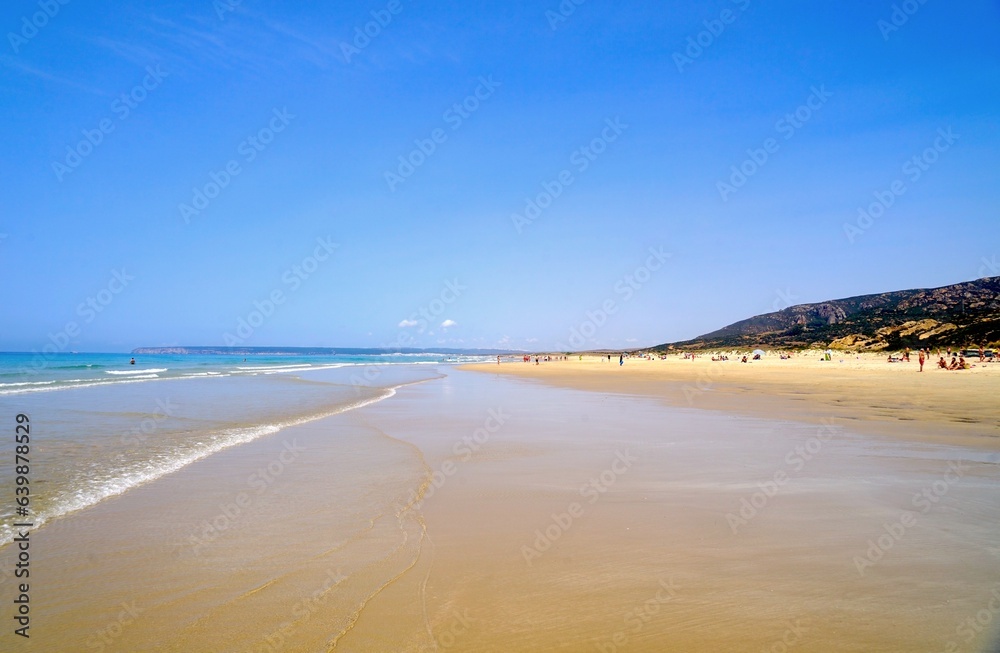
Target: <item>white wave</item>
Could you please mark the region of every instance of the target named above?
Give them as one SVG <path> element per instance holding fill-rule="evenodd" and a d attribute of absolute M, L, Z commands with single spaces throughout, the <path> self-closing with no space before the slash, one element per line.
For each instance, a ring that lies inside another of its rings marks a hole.
<path fill-rule="evenodd" d="M 267 371 L 262 373 L 266 374 L 287 373 L 294 372 L 314 371 L 339 368 L 345 366 L 345 364 L 332 364 L 326 365 L 311 366 L 307 368 L 284 369 Z"/>
<path fill-rule="evenodd" d="M 41 387 L 25 387 L 6 390 L 0 390 L 0 396 L 40 392 L 58 391 L 99 386 L 114 385 L 130 383 L 139 383 L 151 380 L 172 380 L 169 378 L 163 378 L 155 374 L 146 376 L 128 377 L 121 379 L 111 379 L 103 380 L 99 379 L 83 380 L 79 379 L 71 380 L 54 385 L 48 385 Z"/>
<path fill-rule="evenodd" d="M 120 476 L 97 482 L 92 486 L 78 490 L 50 509 L 33 515 L 34 530 L 50 521 L 94 505 L 108 498 L 119 495 L 146 483 L 154 481 L 213 454 L 276 433 L 289 427 L 307 423 L 370 405 L 392 397 L 400 385 L 386 389 L 378 396 L 340 406 L 324 413 L 288 421 L 224 430 L 208 442 L 199 444 L 195 449 L 180 453 L 178 457 L 160 461 L 149 461 L 123 472 Z M 12 542 L 15 535 L 14 530 L 8 523 L 0 524 L 0 549 Z"/>
<path fill-rule="evenodd" d="M 135 375 L 155 373 L 159 373 L 168 371 L 168 368 L 157 368 L 155 369 L 147 369 L 125 370 L 117 371 L 119 370 L 106 370 L 105 373 L 112 375 Z"/>
<path fill-rule="evenodd" d="M 253 366 L 243 367 L 237 366 L 237 369 L 242 370 L 254 371 L 265 370 L 271 370 L 287 368 L 296 368 L 311 367 L 312 365 L 308 363 L 304 363 L 300 364 L 283 365 L 265 366 Z"/>
<path fill-rule="evenodd" d="M 47 385 L 52 384 L 56 382 L 55 380 L 50 380 L 48 381 L 28 382 L 6 383 L 0 383 L 0 387 L 9 387 L 26 386 Z"/>

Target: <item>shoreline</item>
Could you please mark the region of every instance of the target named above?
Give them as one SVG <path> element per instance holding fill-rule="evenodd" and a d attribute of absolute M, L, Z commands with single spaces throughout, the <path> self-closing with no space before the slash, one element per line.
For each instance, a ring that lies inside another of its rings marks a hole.
<path fill-rule="evenodd" d="M 462 364 L 458 369 L 515 377 L 554 386 L 594 392 L 654 397 L 673 407 L 702 409 L 770 419 L 784 419 L 815 424 L 831 420 L 858 432 L 920 442 L 973 447 L 1000 451 L 1000 363 L 974 363 L 972 369 L 955 371 L 935 369 L 928 363 L 921 374 L 915 355 L 909 363 L 888 363 L 878 354 L 835 355 L 832 361 L 822 361 L 811 352 L 783 360 L 774 355 L 744 364 L 735 357 L 727 361 L 712 361 L 710 353 L 686 360 L 675 354 L 663 359 L 628 358 L 621 367 L 616 357 L 573 354 L 562 360 L 518 362 Z"/>

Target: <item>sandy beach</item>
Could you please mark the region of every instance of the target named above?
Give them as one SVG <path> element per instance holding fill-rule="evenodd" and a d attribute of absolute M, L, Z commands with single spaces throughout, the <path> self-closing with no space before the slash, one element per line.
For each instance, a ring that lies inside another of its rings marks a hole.
<path fill-rule="evenodd" d="M 621 367 L 617 356 L 572 356 L 535 365 L 507 359 L 503 365 L 487 364 L 466 367 L 482 372 L 510 375 L 560 386 L 599 392 L 657 397 L 670 405 L 728 411 L 772 419 L 787 419 L 821 424 L 826 419 L 860 431 L 930 442 L 1000 448 L 1000 364 L 970 361 L 971 369 L 956 371 L 939 369 L 929 360 L 921 374 L 915 352 L 909 362 L 887 363 L 888 355 L 834 353 L 832 361 L 822 360 L 823 351 L 810 351 L 782 360 L 776 352 L 744 364 L 733 352 L 727 361 L 713 361 L 711 352 L 687 360 L 678 354 L 662 359 L 627 358 Z"/>
<path fill-rule="evenodd" d="M 1000 585 L 1000 521 L 998 456 L 992 448 L 967 446 L 965 437 L 988 441 L 990 422 L 967 426 L 961 443 L 949 441 L 946 430 L 920 419 L 925 432 L 913 440 L 808 418 L 816 397 L 801 402 L 752 384 L 745 375 L 770 370 L 770 383 L 787 388 L 824 372 L 803 362 L 800 377 L 771 365 L 739 366 L 716 387 L 744 388 L 731 397 L 762 405 L 766 394 L 780 411 L 763 420 L 755 410 L 719 410 L 723 404 L 677 406 L 660 389 L 688 384 L 682 372 L 656 372 L 694 361 L 629 361 L 621 368 L 594 360 L 478 367 L 487 373 L 446 368 L 378 403 L 285 430 L 214 455 L 156 481 L 59 520 L 33 534 L 34 633 L 30 648 L 16 641 L 13 650 L 168 652 L 321 651 L 858 651 L 979 651 L 989 643 L 1000 617 L 989 606 Z M 948 397 L 997 379 L 990 370 L 940 379 L 957 385 Z M 850 374 L 869 375 L 845 365 L 827 368 L 846 389 Z M 857 424 L 882 423 L 860 414 Z M 817 384 L 832 395 L 837 384 Z"/>

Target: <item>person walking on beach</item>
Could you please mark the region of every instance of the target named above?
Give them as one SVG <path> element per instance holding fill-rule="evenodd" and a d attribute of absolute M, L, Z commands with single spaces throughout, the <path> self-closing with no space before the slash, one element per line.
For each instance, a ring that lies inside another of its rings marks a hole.
<path fill-rule="evenodd" d="M 625 355 L 621 354 L 620 355 L 619 365 L 622 366 L 624 361 L 624 356 Z"/>
<path fill-rule="evenodd" d="M 920 349 L 918 358 L 919 364 L 919 372 L 922 372 L 925 362 L 926 358 L 925 357 L 925 353 L 923 349 Z"/>

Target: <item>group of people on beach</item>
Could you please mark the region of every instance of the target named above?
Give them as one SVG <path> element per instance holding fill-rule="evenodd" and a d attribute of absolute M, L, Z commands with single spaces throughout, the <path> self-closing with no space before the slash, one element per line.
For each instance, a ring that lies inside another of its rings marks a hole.
<path fill-rule="evenodd" d="M 537 366 L 541 362 L 548 362 L 554 360 L 568 360 L 568 356 L 550 356 L 552 355 L 539 356 L 535 355 L 534 358 L 534 362 Z M 523 355 L 522 362 L 527 363 L 532 363 L 532 355 Z M 501 356 L 497 355 L 497 362 L 498 366 L 501 362 Z"/>
<path fill-rule="evenodd" d="M 939 357 L 937 365 L 939 369 L 956 370 L 970 369 L 970 364 L 965 360 L 964 356 L 959 355 L 959 356 L 952 355 L 951 361 L 949 364 L 943 356 Z M 921 363 L 921 372 L 922 370 L 923 363 Z"/>
<path fill-rule="evenodd" d="M 954 371 L 970 369 L 971 365 L 964 357 L 964 351 L 952 352 L 951 348 L 947 348 L 947 355 L 952 359 L 949 363 L 940 347 L 937 352 L 938 357 L 937 368 Z M 921 348 L 918 353 L 919 371 L 922 372 L 926 362 L 932 358 L 932 352 L 930 348 Z M 986 363 L 988 357 L 994 362 L 998 360 L 994 352 L 986 350 L 984 346 L 980 346 L 978 350 L 979 362 Z M 910 351 L 908 347 L 900 357 L 889 356 L 888 362 L 910 362 Z"/>
<path fill-rule="evenodd" d="M 939 348 L 937 352 L 938 360 L 936 365 L 938 369 L 952 370 L 966 370 L 972 367 L 963 354 L 971 352 L 975 355 L 975 350 L 958 350 L 954 352 L 950 347 L 945 350 Z M 988 350 L 983 346 L 979 346 L 978 351 L 979 363 L 1000 362 L 1000 352 Z M 530 364 L 533 360 L 536 365 L 555 360 L 568 360 L 568 356 L 555 356 L 549 355 L 539 356 L 523 355 L 522 362 Z M 926 363 L 932 359 L 933 354 L 931 348 L 920 348 L 918 352 L 919 371 L 922 372 Z M 900 355 L 888 355 L 887 363 L 910 362 L 911 350 L 907 347 Z M 730 360 L 728 355 L 719 354 L 712 356 L 711 360 L 715 362 Z M 681 353 L 684 359 L 695 360 L 696 354 L 691 352 Z M 619 357 L 619 365 L 623 365 L 625 358 L 631 357 L 623 352 Z M 782 360 L 792 359 L 792 352 L 780 354 Z M 752 355 L 752 360 L 761 360 L 761 354 L 755 351 Z M 750 360 L 748 355 L 743 355 L 739 362 L 746 363 Z M 654 361 L 656 356 L 649 354 L 640 356 Z M 831 360 L 829 349 L 822 360 Z M 497 364 L 501 364 L 501 356 L 497 355 Z M 607 353 L 607 360 L 612 361 L 612 355 Z M 950 362 L 946 359 L 945 351 L 950 358 Z M 659 358 L 664 359 L 667 357 L 661 354 Z"/>

